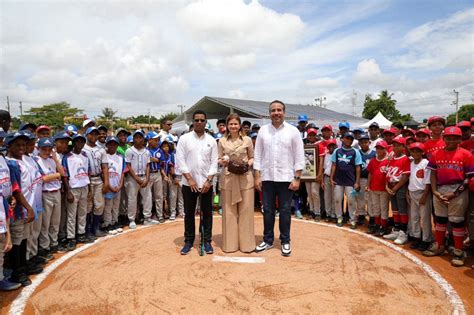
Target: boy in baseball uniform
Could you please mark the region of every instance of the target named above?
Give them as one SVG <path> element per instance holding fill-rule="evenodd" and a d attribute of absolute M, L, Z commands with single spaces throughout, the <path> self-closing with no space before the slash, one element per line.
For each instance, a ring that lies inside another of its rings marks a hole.
<path fill-rule="evenodd" d="M 160 222 L 164 221 L 163 210 L 163 185 L 161 171 L 161 159 L 162 153 L 159 144 L 160 138 L 159 134 L 151 130 L 147 135 L 148 144 L 147 148 L 150 153 L 150 180 L 149 184 L 154 200 L 157 217 Z"/>

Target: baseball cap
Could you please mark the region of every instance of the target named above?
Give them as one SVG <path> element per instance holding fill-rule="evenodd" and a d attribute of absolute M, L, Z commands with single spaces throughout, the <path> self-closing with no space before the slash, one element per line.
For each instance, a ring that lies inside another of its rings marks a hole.
<path fill-rule="evenodd" d="M 159 138 L 160 137 L 159 134 L 154 131 L 149 131 L 147 135 L 146 136 L 147 140 Z"/>
<path fill-rule="evenodd" d="M 423 152 L 425 152 L 425 148 L 424 144 L 423 144 L 419 142 L 415 142 L 409 145 L 409 150 L 418 149 L 422 151 Z"/>
<path fill-rule="evenodd" d="M 407 129 L 403 129 L 402 128 L 401 133 L 408 132 L 413 135 L 415 134 L 413 129 L 409 128 L 405 128 Z"/>
<path fill-rule="evenodd" d="M 355 132 L 359 132 L 363 133 L 364 131 L 364 129 L 359 127 L 357 128 L 356 128 L 352 131 Z"/>
<path fill-rule="evenodd" d="M 252 131 L 254 129 L 260 129 L 261 128 L 259 124 L 258 123 L 254 123 L 256 124 L 252 125 L 252 129 L 251 127 Z"/>
<path fill-rule="evenodd" d="M 463 121 L 459 122 L 456 126 L 456 127 L 463 128 L 471 128 L 471 123 L 468 121 Z"/>
<path fill-rule="evenodd" d="M 26 140 L 29 140 L 29 136 L 19 131 L 18 132 L 12 133 L 7 134 L 4 141 L 5 145 L 9 145 L 14 141 L 17 139 L 22 138 Z"/>
<path fill-rule="evenodd" d="M 95 121 L 91 119 L 88 119 L 84 120 L 84 121 L 82 125 L 82 127 L 86 127 L 88 124 L 93 123 L 95 126 Z"/>
<path fill-rule="evenodd" d="M 0 138 L 5 138 L 6 134 L 7 133 L 3 130 L 4 129 L 0 127 Z"/>
<path fill-rule="evenodd" d="M 33 123 L 25 122 L 26 123 L 22 123 L 19 128 L 19 131 L 26 130 L 28 128 L 33 128 L 31 129 L 35 130 L 37 129 L 37 125 Z"/>
<path fill-rule="evenodd" d="M 415 135 L 421 133 L 426 134 L 424 135 L 430 136 L 431 134 L 430 130 L 429 130 L 425 128 L 421 129 L 420 129 L 416 131 Z"/>
<path fill-rule="evenodd" d="M 118 128 L 116 131 L 116 136 L 118 136 L 121 132 L 125 132 L 127 134 L 125 135 L 129 135 L 131 134 L 127 129 L 123 128 Z"/>
<path fill-rule="evenodd" d="M 333 129 L 331 125 L 324 125 L 321 129 L 321 131 L 325 129 L 329 129 L 331 132 Z"/>
<path fill-rule="evenodd" d="M 108 128 L 106 127 L 107 126 L 101 125 L 96 128 L 99 130 L 103 130 L 107 132 L 108 130 Z"/>
<path fill-rule="evenodd" d="M 430 126 L 433 122 L 438 121 L 442 123 L 444 126 L 446 123 L 446 122 L 445 118 L 444 118 L 440 116 L 433 116 L 428 119 L 427 125 Z"/>
<path fill-rule="evenodd" d="M 332 144 L 337 145 L 337 140 L 335 139 L 331 139 L 327 141 L 327 146 L 328 146 Z"/>
<path fill-rule="evenodd" d="M 117 142 L 115 143 L 120 144 L 119 139 L 117 137 L 113 136 L 110 136 L 106 138 L 106 144 L 107 144 L 111 142 Z"/>
<path fill-rule="evenodd" d="M 134 131 L 132 135 L 132 137 L 135 137 L 137 135 L 141 135 L 142 137 L 146 137 L 145 136 L 144 132 L 140 129 L 138 129 Z"/>
<path fill-rule="evenodd" d="M 129 143 L 133 143 L 133 136 L 131 135 L 130 134 L 127 138 L 127 142 Z"/>
<path fill-rule="evenodd" d="M 379 128 L 379 124 L 376 122 L 372 122 L 369 126 L 369 128 L 374 127 Z"/>
<path fill-rule="evenodd" d="M 36 135 L 28 130 L 24 130 L 22 131 L 18 131 L 24 134 L 28 137 L 29 140 L 33 140 L 36 139 Z"/>
<path fill-rule="evenodd" d="M 252 139 L 257 137 L 258 134 L 255 132 L 251 132 L 250 134 L 250 138 L 252 138 Z"/>
<path fill-rule="evenodd" d="M 350 123 L 348 122 L 339 122 L 338 126 L 339 130 L 340 128 L 344 128 L 344 127 L 348 129 L 350 129 Z"/>
<path fill-rule="evenodd" d="M 444 129 L 443 134 L 445 136 L 462 136 L 462 132 L 460 128 L 452 126 L 451 126 Z"/>
<path fill-rule="evenodd" d="M 43 138 L 38 141 L 38 146 L 39 148 L 48 147 L 54 147 L 54 144 L 51 138 Z"/>
<path fill-rule="evenodd" d="M 388 147 L 388 145 L 386 141 L 382 140 L 383 141 L 379 141 L 375 146 L 376 147 L 381 147 L 385 149 L 389 148 Z"/>
<path fill-rule="evenodd" d="M 71 124 L 67 124 L 67 126 L 66 124 L 64 130 L 70 132 L 77 133 L 78 130 L 76 126 Z"/>
<path fill-rule="evenodd" d="M 306 115 L 299 115 L 298 118 L 298 122 L 307 122 L 308 120 L 308 116 Z"/>
<path fill-rule="evenodd" d="M 85 134 L 86 136 L 93 132 L 93 131 L 97 131 L 98 133 L 98 128 L 96 127 L 90 127 L 86 130 Z"/>
<path fill-rule="evenodd" d="M 62 139 L 69 139 L 67 140 L 71 139 L 70 135 L 67 133 L 63 131 L 61 132 L 57 132 L 53 137 L 53 139 L 54 141 Z"/>
<path fill-rule="evenodd" d="M 45 125 L 39 125 L 41 126 L 37 127 L 36 132 L 40 131 L 41 130 L 46 130 L 51 131 L 51 128 L 49 126 Z"/>
<path fill-rule="evenodd" d="M 312 134 L 317 134 L 317 130 L 313 128 L 309 128 L 307 131 L 307 134 L 314 133 Z"/>
<path fill-rule="evenodd" d="M 370 140 L 369 134 L 364 132 L 363 132 L 360 137 L 359 140 L 364 140 L 362 139 Z"/>
<path fill-rule="evenodd" d="M 386 133 L 391 133 L 395 135 L 397 134 L 397 130 L 396 129 L 391 127 L 392 128 L 387 129 L 383 131 L 384 135 Z"/>
<path fill-rule="evenodd" d="M 406 144 L 406 139 L 400 135 L 396 137 L 393 140 L 394 143 L 396 143 L 404 145 Z"/>
<path fill-rule="evenodd" d="M 306 127 L 306 129 L 310 129 L 312 128 L 318 130 L 319 128 L 313 123 L 309 123 Z"/>
<path fill-rule="evenodd" d="M 82 140 L 86 141 L 86 137 L 83 135 L 78 133 L 72 136 L 72 141 L 74 141 L 78 139 L 84 139 Z"/>
<path fill-rule="evenodd" d="M 349 137 L 353 139 L 355 138 L 355 137 L 353 133 L 349 131 L 350 132 L 346 132 L 344 135 L 344 138 L 349 138 Z"/>

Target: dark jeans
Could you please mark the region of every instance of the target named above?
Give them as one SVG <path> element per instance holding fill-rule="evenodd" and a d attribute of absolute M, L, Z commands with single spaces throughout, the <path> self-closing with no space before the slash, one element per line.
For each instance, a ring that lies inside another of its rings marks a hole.
<path fill-rule="evenodd" d="M 274 240 L 275 209 L 276 200 L 278 196 L 279 204 L 279 221 L 280 239 L 282 244 L 286 244 L 290 242 L 291 212 L 291 203 L 294 192 L 288 189 L 290 182 L 283 182 L 263 181 L 262 185 L 264 217 L 264 241 L 268 244 L 272 245 Z"/>
<path fill-rule="evenodd" d="M 211 242 L 212 238 L 212 224 L 213 220 L 212 213 L 212 203 L 213 187 L 210 188 L 209 191 L 204 194 L 192 192 L 189 186 L 183 185 L 182 190 L 184 205 L 185 216 L 184 220 L 185 226 L 184 236 L 185 238 L 185 242 L 193 244 L 195 239 L 195 213 L 197 200 L 200 195 L 201 206 L 200 204 L 201 217 L 199 229 L 201 231 L 203 224 L 204 226 L 204 243 Z"/>

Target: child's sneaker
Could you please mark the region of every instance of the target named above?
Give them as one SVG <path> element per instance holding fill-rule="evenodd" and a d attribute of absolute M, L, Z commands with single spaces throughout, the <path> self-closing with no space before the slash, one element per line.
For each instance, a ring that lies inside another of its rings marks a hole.
<path fill-rule="evenodd" d="M 137 225 L 136 225 L 135 221 L 131 221 L 129 224 L 129 228 L 132 229 L 136 229 Z"/>
<path fill-rule="evenodd" d="M 6 279 L 2 279 L 4 280 L 0 281 L 0 291 L 10 291 L 15 290 L 21 287 L 22 286 L 21 283 L 17 283 L 9 281 Z"/>
<path fill-rule="evenodd" d="M 394 243 L 398 245 L 402 245 L 408 242 L 408 237 L 406 233 L 404 231 L 400 230 L 398 235 L 397 239 L 394 240 Z"/>
<path fill-rule="evenodd" d="M 465 254 L 463 250 L 459 249 L 454 249 L 453 253 L 453 257 L 451 261 L 451 264 L 454 266 L 459 267 L 464 265 L 465 261 Z"/>
<path fill-rule="evenodd" d="M 175 214 L 171 214 L 170 218 L 169 219 L 170 221 L 174 221 L 176 219 L 176 215 Z"/>
<path fill-rule="evenodd" d="M 430 247 L 430 248 L 423 252 L 423 255 L 429 257 L 443 255 L 445 251 L 445 247 L 443 246 L 438 246 L 438 244 L 437 242 L 433 242 Z"/>
<path fill-rule="evenodd" d="M 300 210 L 296 210 L 295 213 L 296 218 L 301 219 L 303 219 L 303 217 Z"/>
<path fill-rule="evenodd" d="M 350 228 L 353 229 L 353 230 L 357 228 L 357 223 L 355 221 L 351 221 L 350 224 Z"/>
<path fill-rule="evenodd" d="M 399 234 L 400 231 L 395 229 L 396 228 L 394 228 L 391 233 L 383 236 L 384 239 L 391 240 L 396 240 L 398 238 Z"/>
<path fill-rule="evenodd" d="M 339 227 L 342 227 L 343 225 L 343 218 L 341 217 L 342 218 L 338 218 L 337 221 L 336 225 Z"/>

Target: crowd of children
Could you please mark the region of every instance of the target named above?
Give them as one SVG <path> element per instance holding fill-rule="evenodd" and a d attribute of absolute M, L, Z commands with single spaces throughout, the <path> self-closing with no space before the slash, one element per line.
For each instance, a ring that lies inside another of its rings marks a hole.
<path fill-rule="evenodd" d="M 184 215 L 179 166 L 175 162 L 174 155 L 178 137 L 170 133 L 172 122 L 166 121 L 161 132 L 136 130 L 132 133 L 120 127 L 113 135 L 105 126 L 95 126 L 94 120 L 85 120 L 81 130 L 71 124 L 52 135 L 52 128 L 26 123 L 21 125 L 18 131 L 8 134 L 11 120 L 7 112 L 0 112 L 0 144 L 2 150 L 0 164 L 0 290 L 11 290 L 31 284 L 29 275 L 40 273 L 44 264 L 54 258 L 54 253 L 74 250 L 77 243 L 89 243 L 104 235 L 121 233 L 126 225 L 133 230 L 138 224 L 155 225 Z M 467 230 L 466 218 L 473 207 L 474 142 L 470 135 L 474 130 L 474 120 L 445 128 L 446 121 L 441 117 L 431 117 L 428 121 L 428 129 L 410 130 L 394 126 L 382 132 L 376 123 L 369 127 L 368 133 L 360 129 L 351 130 L 347 122 L 339 124 L 339 135 L 335 134 L 331 125 L 324 125 L 319 136 L 316 125 L 298 124 L 305 145 L 316 147 L 319 157 L 316 177 L 302 185 L 302 191 L 295 200 L 295 215 L 301 219 L 301 207 L 305 207 L 317 222 L 322 219 L 343 226 L 346 219 L 352 229 L 364 224 L 368 218 L 367 233 L 382 237 L 400 245 L 411 241 L 411 248 L 421 250 L 425 256 L 436 256 L 450 250 L 453 266 L 464 265 Z M 255 144 L 259 126 L 245 121 L 242 125 Z M 225 120 L 218 120 L 215 137 L 218 142 L 225 131 Z M 215 206 L 219 209 L 219 188 L 215 185 Z M 256 193 L 256 206 L 261 202 L 261 194 Z"/>

